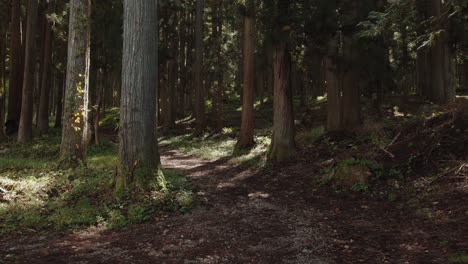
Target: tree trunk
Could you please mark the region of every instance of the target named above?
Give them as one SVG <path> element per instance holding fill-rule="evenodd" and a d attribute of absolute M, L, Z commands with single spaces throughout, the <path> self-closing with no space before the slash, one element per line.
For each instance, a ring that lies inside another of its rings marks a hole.
<path fill-rule="evenodd" d="M 325 60 L 325 67 L 327 86 L 327 121 L 326 128 L 328 132 L 338 132 L 342 130 L 342 110 L 341 86 L 342 82 L 338 67 L 332 58 L 328 57 Z"/>
<path fill-rule="evenodd" d="M 204 54 L 203 39 L 203 0 L 197 0 L 196 15 L 196 49 L 195 72 L 195 87 L 196 93 L 195 100 L 196 126 L 195 135 L 201 135 L 206 126 L 205 107 L 205 95 L 203 81 L 203 58 Z"/>
<path fill-rule="evenodd" d="M 150 180 L 154 179 L 159 172 L 159 157 L 155 131 L 156 122 L 155 111 L 156 91 L 158 64 L 157 54 L 158 50 L 158 35 L 154 33 L 158 26 L 157 15 L 157 1 L 146 1 L 124 0 L 124 34 L 121 105 L 121 112 L 120 116 L 121 124 L 119 150 L 119 166 L 115 189 L 117 194 L 135 187 L 146 189 Z"/>
<path fill-rule="evenodd" d="M 18 135 L 18 143 L 24 143 L 28 142 L 32 139 L 33 133 L 32 129 L 33 111 L 33 103 L 34 81 L 35 57 L 35 51 L 38 10 L 38 0 L 28 0 L 28 7 L 26 40 L 25 44 L 26 48 L 25 53 L 25 60 L 23 82 L 22 95 L 21 114 Z"/>
<path fill-rule="evenodd" d="M 94 141 L 95 145 L 100 145 L 99 126 L 101 107 L 102 109 L 102 100 L 104 93 L 104 79 L 107 75 L 105 74 L 105 70 L 100 70 L 98 71 L 97 75 L 97 84 L 96 99 L 95 106 L 93 110 L 94 112 L 93 119 Z"/>
<path fill-rule="evenodd" d="M 224 84 L 224 70 L 217 67 L 215 71 L 216 74 L 217 84 L 214 96 L 214 112 L 216 121 L 215 130 L 217 133 L 222 132 L 223 126 L 223 106 Z M 223 1 L 215 1 L 215 18 L 216 20 L 213 24 L 214 39 L 216 48 L 216 61 L 217 65 L 223 65 L 223 35 L 223 19 L 222 15 L 223 11 Z"/>
<path fill-rule="evenodd" d="M 42 70 L 41 91 L 40 95 L 39 114 L 39 118 L 38 127 L 41 134 L 47 134 L 49 127 L 49 107 L 50 85 L 51 70 L 52 48 L 52 25 L 46 17 L 45 33 L 44 40 L 44 53 Z M 52 0 L 48 4 L 48 9 L 47 14 L 51 14 L 54 10 L 54 4 Z"/>
<path fill-rule="evenodd" d="M 59 73 L 59 74 L 56 86 L 57 86 L 56 105 L 56 112 L 55 119 L 54 128 L 61 128 L 62 126 L 63 105 L 63 93 L 65 85 L 65 80 L 64 75 L 63 73 Z"/>
<path fill-rule="evenodd" d="M 288 47 L 286 43 L 276 43 L 274 49 L 274 116 L 272 141 L 267 158 L 271 161 L 283 161 L 295 157 L 297 153 L 295 141 L 295 131 L 291 85 L 291 56 Z"/>
<path fill-rule="evenodd" d="M 4 139 L 5 137 L 4 123 L 5 111 L 5 102 L 6 82 L 6 67 L 5 63 L 6 59 L 6 42 L 7 38 L 6 29 L 7 28 L 0 25 L 0 140 Z"/>
<path fill-rule="evenodd" d="M 89 89 L 90 49 L 90 28 L 91 4 L 90 0 L 71 0 L 70 11 L 69 26 L 68 55 L 64 108 L 62 138 L 60 157 L 62 168 L 75 167 L 81 164 L 86 164 L 86 156 L 88 141 L 88 121 Z"/>
<path fill-rule="evenodd" d="M 453 102 L 455 99 L 455 88 L 453 84 L 452 57 L 449 45 L 448 44 L 449 39 L 447 27 L 439 24 L 445 24 L 448 22 L 441 22 L 437 20 L 438 24 L 434 26 L 434 30 L 442 30 L 431 48 L 430 64 L 431 66 L 431 86 L 432 86 L 430 99 L 435 103 L 440 104 L 445 104 Z M 444 10 L 449 7 L 440 0 L 431 0 L 431 4 L 430 13 L 432 17 L 440 18 Z"/>
<path fill-rule="evenodd" d="M 23 79 L 23 60 L 22 56 L 23 52 L 22 36 L 21 23 L 21 0 L 13 0 L 11 11 L 12 16 L 11 21 L 11 32 L 10 55 L 10 75 L 9 88 L 7 117 L 7 121 L 14 122 L 16 125 L 16 130 L 19 123 L 21 108 L 22 85 Z"/>
<path fill-rule="evenodd" d="M 243 52 L 243 93 L 242 100 L 243 98 L 242 111 L 242 121 L 241 125 L 240 136 L 236 146 L 239 149 L 244 149 L 252 147 L 255 143 L 254 138 L 254 118 L 253 116 L 254 106 L 255 70 L 254 58 L 255 48 L 255 5 L 254 0 L 249 0 L 246 7 L 246 12 L 244 17 Z"/>

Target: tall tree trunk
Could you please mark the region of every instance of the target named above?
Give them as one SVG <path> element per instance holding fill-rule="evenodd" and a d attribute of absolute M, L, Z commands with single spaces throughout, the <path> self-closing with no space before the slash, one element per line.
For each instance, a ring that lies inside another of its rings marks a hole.
<path fill-rule="evenodd" d="M 431 16 L 438 18 L 433 30 L 441 30 L 441 31 L 434 44 L 431 48 L 430 64 L 432 69 L 431 70 L 431 99 L 434 103 L 441 104 L 445 104 L 453 102 L 455 99 L 455 87 L 453 84 L 452 56 L 450 48 L 448 44 L 449 39 L 447 21 L 440 21 L 440 18 L 444 12 L 445 8 L 450 8 L 440 0 L 431 0 L 431 5 L 430 12 Z"/>
<path fill-rule="evenodd" d="M 159 173 L 159 158 L 157 142 L 155 132 L 156 121 L 155 112 L 156 90 L 158 63 L 157 53 L 158 49 L 158 35 L 154 33 L 158 26 L 157 15 L 157 1 L 146 1 L 124 0 L 124 35 L 121 106 L 121 113 L 120 117 L 121 123 L 119 150 L 119 166 L 115 189 L 117 193 L 136 187 L 146 189 L 149 182 Z"/>
<path fill-rule="evenodd" d="M 1 140 L 6 137 L 5 136 L 4 124 L 5 112 L 5 102 L 6 82 L 6 63 L 5 65 L 6 59 L 6 42 L 7 38 L 6 29 L 7 28 L 0 25 L 0 140 Z"/>
<path fill-rule="evenodd" d="M 254 52 L 255 54 L 255 4 L 254 0 L 249 0 L 246 4 L 246 8 L 244 17 L 243 48 L 243 75 L 242 118 L 240 134 L 236 147 L 239 149 L 244 149 L 252 147 L 255 144 L 254 139 L 254 115 L 253 117 L 254 106 L 255 72 Z"/>
<path fill-rule="evenodd" d="M 89 95 L 90 44 L 90 34 L 91 0 L 71 0 L 69 24 L 68 56 L 65 94 L 64 99 L 64 108 L 62 138 L 60 157 L 62 167 L 75 167 L 81 164 L 86 164 L 86 159 L 88 140 L 88 117 Z"/>
<path fill-rule="evenodd" d="M 25 60 L 23 82 L 21 111 L 18 135 L 18 143 L 25 143 L 31 140 L 33 135 L 32 127 L 33 111 L 34 74 L 35 62 L 35 51 L 38 10 L 38 0 L 28 0 L 28 7 L 26 40 L 25 44 L 26 48 L 25 53 Z"/>
<path fill-rule="evenodd" d="M 57 78 L 57 82 L 56 87 L 57 85 L 56 106 L 55 119 L 54 128 L 60 128 L 62 127 L 63 107 L 63 92 L 66 85 L 65 82 L 64 74 L 63 73 L 59 73 Z"/>
<path fill-rule="evenodd" d="M 276 43 L 274 49 L 274 111 L 273 132 L 272 141 L 267 158 L 272 161 L 281 161 L 292 158 L 297 154 L 295 139 L 295 130 L 293 110 L 293 103 L 291 87 L 291 56 L 288 47 L 286 43 Z"/>
<path fill-rule="evenodd" d="M 327 120 L 326 127 L 327 131 L 332 132 L 338 132 L 342 130 L 342 103 L 341 92 L 342 78 L 340 72 L 340 70 L 332 58 L 328 57 L 325 60 L 325 67 L 327 86 Z"/>
<path fill-rule="evenodd" d="M 11 23 L 11 32 L 10 55 L 10 75 L 9 88 L 7 121 L 15 122 L 16 127 L 19 123 L 21 108 L 22 85 L 23 79 L 23 48 L 22 39 L 21 16 L 21 0 L 12 0 L 11 16 L 12 14 Z"/>
<path fill-rule="evenodd" d="M 46 16 L 46 23 L 45 27 L 43 62 L 42 70 L 41 87 L 40 99 L 39 110 L 39 118 L 38 127 L 41 134 L 47 134 L 49 127 L 49 107 L 50 85 L 51 70 L 52 48 L 52 25 Z M 48 2 L 48 9 L 47 14 L 52 14 L 55 5 L 53 1 Z"/>
<path fill-rule="evenodd" d="M 216 69 L 217 81 L 217 85 L 215 93 L 215 110 L 216 122 L 215 129 L 217 132 L 221 132 L 223 128 L 223 108 L 224 102 L 223 104 L 224 86 L 224 69 Z M 215 25 L 216 29 L 217 53 L 216 61 L 218 66 L 223 64 L 223 15 L 223 1 L 216 1 L 216 21 Z"/>
<path fill-rule="evenodd" d="M 102 109 L 102 100 L 104 93 L 104 79 L 107 75 L 105 74 L 105 70 L 99 69 L 97 75 L 97 83 L 96 100 L 95 105 L 93 111 L 94 112 L 93 117 L 93 119 L 94 141 L 95 145 L 100 145 L 99 126 L 101 107 Z"/>
<path fill-rule="evenodd" d="M 195 100 L 196 126 L 195 135 L 201 135 L 206 126 L 205 105 L 205 94 L 203 80 L 203 58 L 204 54 L 203 39 L 203 9 L 204 7 L 203 0 L 197 0 L 196 13 L 196 44 L 195 75 L 195 87 L 196 93 Z"/>

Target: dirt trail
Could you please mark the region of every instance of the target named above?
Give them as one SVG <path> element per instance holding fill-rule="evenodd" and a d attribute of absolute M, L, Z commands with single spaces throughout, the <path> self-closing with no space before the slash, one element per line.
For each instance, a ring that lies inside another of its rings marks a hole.
<path fill-rule="evenodd" d="M 174 151 L 164 150 L 161 161 L 166 168 L 175 169 L 188 176 L 194 184 L 200 203 L 200 207 L 185 215 L 175 213 L 160 217 L 143 224 L 116 231 L 107 231 L 96 229 L 72 233 L 48 233 L 0 238 L 0 261 L 15 263 L 445 263 L 447 253 L 437 246 L 437 240 L 431 232 L 433 226 L 426 226 L 385 201 L 371 202 L 351 196 L 347 197 L 332 195 L 327 191 L 318 189 L 315 183 L 319 170 L 313 163 L 300 163 L 260 172 L 241 166 L 230 166 L 221 161 L 207 161 L 193 158 Z"/>

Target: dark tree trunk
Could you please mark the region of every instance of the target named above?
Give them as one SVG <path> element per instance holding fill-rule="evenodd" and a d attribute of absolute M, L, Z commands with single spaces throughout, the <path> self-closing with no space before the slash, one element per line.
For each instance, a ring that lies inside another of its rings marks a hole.
<path fill-rule="evenodd" d="M 255 51 L 255 4 L 253 0 L 249 0 L 247 3 L 244 19 L 243 46 L 243 73 L 242 120 L 239 140 L 238 141 L 236 147 L 239 149 L 244 149 L 252 147 L 255 144 L 254 139 L 254 119 L 253 115 L 254 107 L 254 99 L 255 77 L 254 73 L 255 69 L 254 55 Z"/>
<path fill-rule="evenodd" d="M 18 135 L 18 143 L 25 143 L 31 140 L 33 135 L 32 127 L 33 113 L 33 103 L 34 81 L 35 55 L 36 34 L 38 11 L 38 0 L 28 0 L 28 8 L 26 38 L 25 47 L 26 45 L 25 56 L 25 60 L 23 82 L 22 95 L 21 114 Z"/>
<path fill-rule="evenodd" d="M 0 140 L 4 139 L 5 137 L 4 123 L 5 113 L 5 102 L 6 82 L 6 67 L 5 63 L 6 59 L 6 41 L 7 39 L 6 28 L 1 25 L 0 26 Z"/>
<path fill-rule="evenodd" d="M 431 84 L 432 88 L 430 93 L 431 97 L 430 98 L 434 103 L 441 104 L 445 104 L 453 102 L 455 99 L 455 87 L 453 84 L 453 79 L 452 56 L 450 48 L 448 44 L 449 38 L 446 22 L 439 22 L 434 26 L 434 30 L 442 30 L 431 48 L 430 62 L 431 68 Z M 445 9 L 449 7 L 440 0 L 431 0 L 430 15 L 437 18 L 440 18 L 445 10 Z"/>
<path fill-rule="evenodd" d="M 274 116 L 272 141 L 267 158 L 272 161 L 283 161 L 295 157 L 297 153 L 295 141 L 295 130 L 293 110 L 293 104 L 291 86 L 291 56 L 288 47 L 286 43 L 276 43 L 274 49 Z"/>
<path fill-rule="evenodd" d="M 216 121 L 215 130 L 217 132 L 221 132 L 223 128 L 223 106 L 224 84 L 224 70 L 218 67 L 215 71 L 217 82 L 217 84 L 214 96 L 214 112 Z M 223 10 L 223 1 L 215 1 L 214 7 L 215 9 L 215 21 L 213 24 L 213 37 L 215 42 L 216 52 L 216 61 L 217 65 L 223 65 L 223 49 L 222 51 L 223 43 L 222 39 L 223 29 L 223 16 L 222 18 Z"/>
<path fill-rule="evenodd" d="M 11 32 L 10 55 L 10 74 L 9 89 L 7 119 L 15 122 L 19 124 L 21 108 L 22 85 L 23 79 L 23 50 L 22 39 L 21 18 L 21 0 L 13 0 L 11 12 L 12 13 L 11 24 Z"/>
<path fill-rule="evenodd" d="M 155 86 L 157 82 L 158 60 L 157 56 L 158 48 L 158 35 L 154 33 L 158 26 L 157 15 L 157 1 L 146 1 L 124 0 L 124 35 L 122 80 L 121 111 L 120 117 L 121 123 L 119 150 L 119 166 L 115 189 L 117 193 L 134 188 L 146 189 L 150 180 L 157 176 L 160 164 L 156 136 L 156 119 L 155 115 L 156 109 L 155 105 L 157 90 Z"/>
<path fill-rule="evenodd" d="M 64 74 L 60 72 L 59 77 L 58 76 L 56 87 L 57 85 L 56 106 L 56 114 L 55 119 L 54 128 L 61 128 L 62 126 L 63 105 L 63 93 L 65 85 L 65 81 Z"/>
<path fill-rule="evenodd" d="M 327 86 L 327 122 L 326 127 L 327 131 L 332 132 L 337 132 L 342 131 L 342 103 L 341 92 L 342 78 L 340 73 L 338 67 L 332 58 L 328 57 L 325 60 L 325 67 Z"/>
<path fill-rule="evenodd" d="M 45 134 L 48 133 L 49 125 L 49 107 L 50 85 L 51 70 L 52 48 L 52 23 L 46 20 L 44 42 L 44 47 L 41 85 L 40 101 L 39 108 L 39 118 L 38 127 L 41 134 Z M 52 0 L 48 4 L 48 9 L 47 14 L 51 14 L 54 10 L 54 4 Z"/>
<path fill-rule="evenodd" d="M 97 74 L 97 83 L 96 100 L 95 105 L 93 111 L 94 111 L 93 118 L 93 119 L 94 141 L 95 145 L 100 145 L 99 126 L 101 107 L 102 109 L 102 100 L 104 93 L 104 81 L 106 76 L 105 71 L 101 69 Z"/>
<path fill-rule="evenodd" d="M 89 135 L 88 122 L 89 90 L 90 49 L 90 28 L 91 4 L 90 0 L 71 0 L 70 9 L 68 45 L 68 56 L 65 94 L 64 99 L 64 108 L 62 138 L 60 157 L 62 168 L 75 167 L 81 164 L 86 164 L 86 155 Z"/>
<path fill-rule="evenodd" d="M 205 106 L 205 94 L 203 80 L 203 58 L 204 54 L 203 39 L 203 0 L 197 0 L 196 15 L 196 48 L 195 71 L 195 91 L 196 93 L 195 100 L 196 126 L 195 135 L 201 135 L 204 130 L 206 125 Z"/>

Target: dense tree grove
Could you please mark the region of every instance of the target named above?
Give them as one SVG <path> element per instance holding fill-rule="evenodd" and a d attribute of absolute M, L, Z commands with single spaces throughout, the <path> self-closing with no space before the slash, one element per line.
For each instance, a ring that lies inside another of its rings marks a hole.
<path fill-rule="evenodd" d="M 296 155 L 295 129 L 295 98 L 299 99 L 299 108 L 306 108 L 310 99 L 326 96 L 327 101 L 325 127 L 330 133 L 356 132 L 362 125 L 362 101 L 372 101 L 375 108 L 381 112 L 381 105 L 387 95 L 400 95 L 406 100 L 415 94 L 441 105 L 453 103 L 457 91 L 466 93 L 468 82 L 468 2 L 461 0 L 390 1 L 380 0 L 353 1 L 345 0 L 282 1 L 220 1 L 210 0 L 172 1 L 168 0 L 150 1 L 151 8 L 135 2 L 74 0 L 69 2 L 45 0 L 5 1 L 1 2 L 2 12 L 0 54 L 0 121 L 6 125 L 0 134 L 17 135 L 18 142 L 24 143 L 32 140 L 36 126 L 41 135 L 48 135 L 50 119 L 55 118 L 55 127 L 63 127 L 61 158 L 63 162 L 72 166 L 86 163 L 86 146 L 91 140 L 99 145 L 100 117 L 110 109 L 120 107 L 121 162 L 119 172 L 123 186 L 127 186 L 139 167 L 157 168 L 156 128 L 165 134 L 176 131 L 181 120 L 193 117 L 195 136 L 212 131 L 219 134 L 230 120 L 226 120 L 224 106 L 230 100 L 236 100 L 242 111 L 237 149 L 254 147 L 256 106 L 271 102 L 273 126 L 269 157 L 273 162 L 289 159 Z M 153 21 L 133 21 L 131 16 L 143 16 Z"/>
<path fill-rule="evenodd" d="M 0 0 L 0 201 L 0 263 L 23 263 L 22 259 L 48 263 L 371 263 L 467 263 L 468 209 L 468 0 Z M 143 226 L 121 231 L 122 227 L 139 223 Z M 67 232 L 88 228 L 85 235 Z M 107 234 L 101 231 L 106 228 L 116 230 Z"/>

